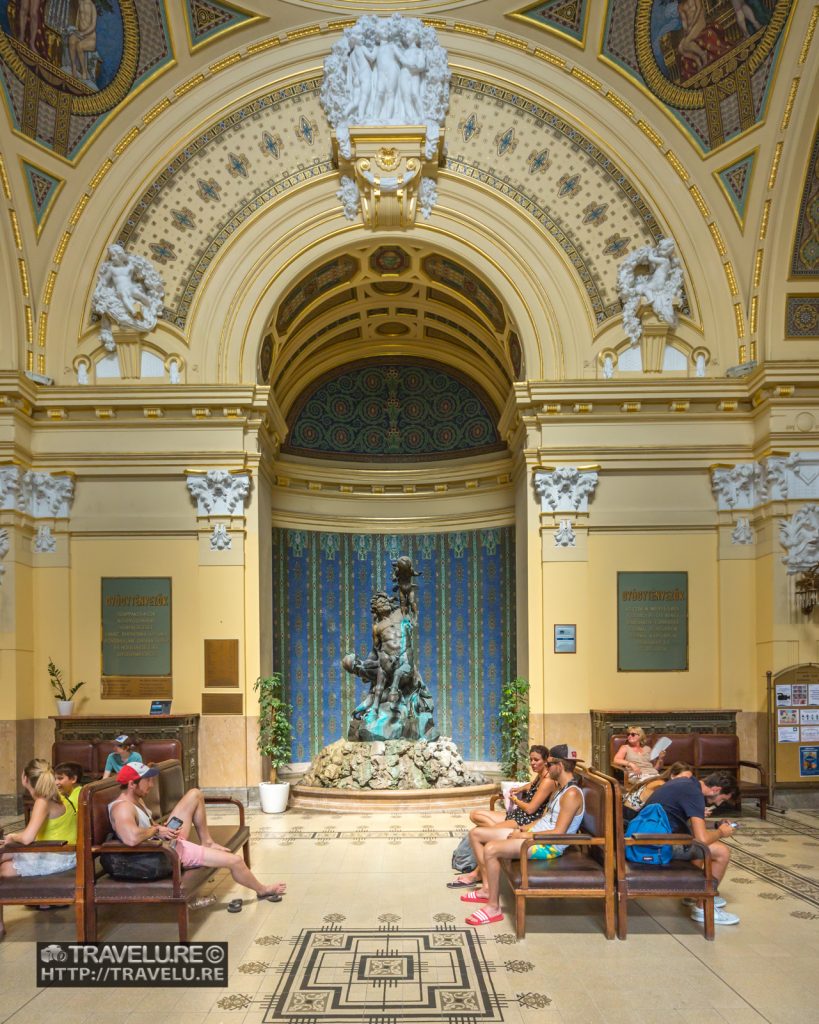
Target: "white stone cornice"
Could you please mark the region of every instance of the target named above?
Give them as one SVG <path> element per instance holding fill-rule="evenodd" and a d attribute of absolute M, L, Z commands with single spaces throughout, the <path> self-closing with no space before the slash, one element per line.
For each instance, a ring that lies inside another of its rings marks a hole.
<path fill-rule="evenodd" d="M 205 517 L 218 516 L 228 516 L 241 517 L 245 515 L 245 503 L 250 490 L 250 477 L 248 473 L 219 469 L 208 471 L 204 474 L 188 473 L 187 486 L 191 495 L 197 504 L 197 515 Z"/>
<path fill-rule="evenodd" d="M 819 562 L 819 505 L 809 504 L 799 509 L 789 520 L 780 520 L 780 542 L 787 552 L 782 561 L 787 567 L 787 575 L 793 575 L 814 568 Z"/>
<path fill-rule="evenodd" d="M 533 480 L 534 489 L 541 501 L 541 510 L 545 513 L 568 513 L 587 512 L 590 498 L 595 491 L 598 481 L 598 474 L 596 470 L 583 470 L 576 467 L 565 466 L 549 471 L 536 471 Z"/>
<path fill-rule="evenodd" d="M 0 467 L 0 510 L 17 510 L 35 519 L 54 518 L 68 518 L 74 496 L 74 479 L 69 475 L 35 471 L 25 471 L 15 466 Z"/>

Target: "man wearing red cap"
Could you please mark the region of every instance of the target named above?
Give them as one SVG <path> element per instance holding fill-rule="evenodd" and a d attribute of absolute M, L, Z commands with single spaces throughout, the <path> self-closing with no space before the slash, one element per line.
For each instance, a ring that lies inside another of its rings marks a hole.
<path fill-rule="evenodd" d="M 212 867 L 228 869 L 236 882 L 256 892 L 258 898 L 279 901 L 286 888 L 284 882 L 265 887 L 252 873 L 239 854 L 233 853 L 214 841 L 208 829 L 203 793 L 198 788 L 187 791 L 174 808 L 168 820 L 178 819 L 182 823 L 175 828 L 153 822 L 152 815 L 145 803 L 145 797 L 153 787 L 160 770 L 141 763 L 134 762 L 123 766 L 116 775 L 122 789 L 120 797 L 109 805 L 109 820 L 117 839 L 128 846 L 135 846 L 155 838 L 172 841 L 183 868 Z M 192 842 L 186 838 L 194 824 L 201 844 Z"/>

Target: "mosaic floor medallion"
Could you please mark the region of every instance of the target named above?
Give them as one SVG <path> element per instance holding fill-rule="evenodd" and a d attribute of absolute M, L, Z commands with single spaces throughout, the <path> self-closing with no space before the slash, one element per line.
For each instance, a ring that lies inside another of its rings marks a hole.
<path fill-rule="evenodd" d="M 282 979 L 268 1006 L 264 1021 L 290 1021 L 304 1024 L 344 1024 L 364 1021 L 370 1024 L 441 1022 L 457 1019 L 464 1024 L 502 1022 L 501 999 L 495 991 L 478 933 L 457 928 L 419 929 L 387 928 L 365 929 L 305 929 L 295 938 L 293 952 L 282 970 Z"/>

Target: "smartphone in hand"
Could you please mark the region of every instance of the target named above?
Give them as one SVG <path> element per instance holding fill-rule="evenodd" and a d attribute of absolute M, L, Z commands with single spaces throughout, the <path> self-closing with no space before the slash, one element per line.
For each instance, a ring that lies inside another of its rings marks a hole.
<path fill-rule="evenodd" d="M 165 827 L 171 830 L 175 830 L 182 826 L 183 820 L 177 816 L 173 816 L 166 822 Z"/>

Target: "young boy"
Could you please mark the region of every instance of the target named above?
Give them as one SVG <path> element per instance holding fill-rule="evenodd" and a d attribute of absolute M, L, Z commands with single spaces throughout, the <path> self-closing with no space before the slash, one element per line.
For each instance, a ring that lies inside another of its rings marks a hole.
<path fill-rule="evenodd" d="M 103 775 L 104 779 L 117 774 L 125 764 L 133 762 L 142 762 L 142 755 L 134 750 L 136 743 L 135 739 L 127 734 L 123 734 L 114 738 L 115 749 L 107 758 Z"/>
<path fill-rule="evenodd" d="M 80 765 L 72 762 L 65 762 L 57 765 L 54 769 L 56 784 L 62 798 L 77 812 L 80 793 L 82 786 L 80 782 L 82 775 L 82 769 Z"/>

